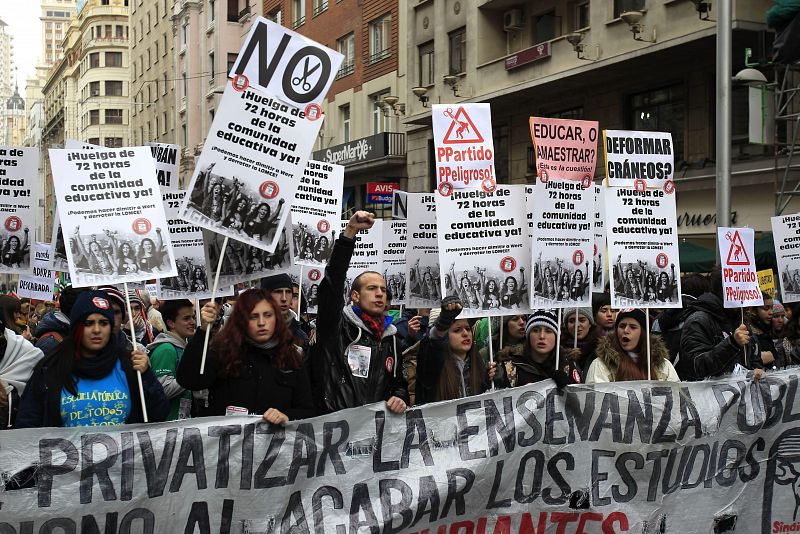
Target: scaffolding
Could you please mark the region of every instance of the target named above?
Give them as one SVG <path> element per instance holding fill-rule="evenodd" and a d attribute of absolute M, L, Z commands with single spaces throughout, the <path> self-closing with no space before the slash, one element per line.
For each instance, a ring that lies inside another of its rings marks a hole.
<path fill-rule="evenodd" d="M 800 195 L 800 62 L 795 62 L 791 64 L 773 64 L 775 72 L 774 94 L 775 108 L 775 144 L 774 148 L 776 185 L 777 184 L 775 214 L 780 216 L 787 209 L 794 197 Z"/>

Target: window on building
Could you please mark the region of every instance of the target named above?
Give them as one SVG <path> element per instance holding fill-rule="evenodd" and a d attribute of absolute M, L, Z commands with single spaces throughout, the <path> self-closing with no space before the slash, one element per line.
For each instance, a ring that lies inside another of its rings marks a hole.
<path fill-rule="evenodd" d="M 342 129 L 342 143 L 346 143 L 350 141 L 351 128 L 350 105 L 344 105 L 339 107 Z"/>
<path fill-rule="evenodd" d="M 337 40 L 337 49 L 344 57 L 344 58 L 337 77 L 342 77 L 353 73 L 355 64 L 355 42 L 354 33 L 352 32 Z"/>
<path fill-rule="evenodd" d="M 305 23 L 305 0 L 292 0 L 292 27 L 295 28 Z"/>
<path fill-rule="evenodd" d="M 227 67 L 226 65 L 227 71 L 225 72 L 229 73 L 231 72 L 238 56 L 238 54 L 236 53 L 228 53 L 227 56 Z"/>
<path fill-rule="evenodd" d="M 152 65 L 152 56 L 151 51 L 148 47 L 147 52 L 147 69 L 150 69 Z"/>
<path fill-rule="evenodd" d="M 90 53 L 89 56 L 89 68 L 99 68 L 100 66 L 99 53 Z"/>
<path fill-rule="evenodd" d="M 684 131 L 686 121 L 684 91 L 683 85 L 679 84 L 667 87 L 635 94 L 630 97 L 629 105 L 631 112 L 630 128 L 634 130 L 657 131 L 670 132 L 672 136 L 675 158 L 678 163 L 684 160 Z"/>
<path fill-rule="evenodd" d="M 167 114 L 165 111 L 162 115 L 162 125 L 163 129 L 161 133 L 166 134 L 168 129 Z"/>
<path fill-rule="evenodd" d="M 509 184 L 509 125 L 500 125 L 492 127 L 492 133 L 494 141 L 495 175 L 498 183 Z"/>
<path fill-rule="evenodd" d="M 639 11 L 644 10 L 645 6 L 645 0 L 614 0 L 614 7 L 613 14 L 614 18 L 619 18 L 622 13 L 628 11 L 638 10 Z"/>
<path fill-rule="evenodd" d="M 122 109 L 105 109 L 105 124 L 115 124 L 119 125 L 123 124 L 123 113 Z"/>
<path fill-rule="evenodd" d="M 227 0 L 227 20 L 230 22 L 238 22 L 240 18 L 244 13 L 240 12 L 239 0 Z"/>
<path fill-rule="evenodd" d="M 316 16 L 327 10 L 328 6 L 328 0 L 313 0 L 313 16 Z"/>
<path fill-rule="evenodd" d="M 212 107 L 210 110 L 209 108 L 209 125 L 211 125 L 213 123 L 215 115 L 215 111 Z"/>
<path fill-rule="evenodd" d="M 391 25 L 391 14 L 387 14 L 369 23 L 369 42 L 370 46 L 369 51 L 369 60 L 370 64 L 384 59 L 391 55 L 390 47 Z"/>
<path fill-rule="evenodd" d="M 159 43 L 156 41 L 154 44 L 155 48 L 155 52 L 154 55 L 155 59 L 155 63 L 159 62 L 158 61 L 159 55 Z"/>
<path fill-rule="evenodd" d="M 418 46 L 419 56 L 419 73 L 418 82 L 420 86 L 428 86 L 434 84 L 434 42 L 432 41 Z"/>
<path fill-rule="evenodd" d="M 123 81 L 109 81 L 105 81 L 105 96 L 123 96 Z"/>
<path fill-rule="evenodd" d="M 463 27 L 448 34 L 449 40 L 449 73 L 453 75 L 466 72 L 466 28 Z"/>
<path fill-rule="evenodd" d="M 533 43 L 541 43 L 555 39 L 561 34 L 561 17 L 557 17 L 554 10 L 549 12 L 533 17 Z"/>
<path fill-rule="evenodd" d="M 208 0 L 208 16 L 209 26 L 211 26 L 215 20 L 215 0 Z"/>
<path fill-rule="evenodd" d="M 123 138 L 119 137 L 106 137 L 104 140 L 104 145 L 108 148 L 121 148 L 123 145 Z"/>
<path fill-rule="evenodd" d="M 90 110 L 89 113 L 89 124 L 92 125 L 99 125 L 100 123 L 100 111 L 98 110 Z"/>
<path fill-rule="evenodd" d="M 189 25 L 185 24 L 181 26 L 181 47 L 184 48 L 187 46 L 188 34 L 188 26 Z"/>
<path fill-rule="evenodd" d="M 213 51 L 208 53 L 208 64 L 209 84 L 213 84 L 215 80 L 215 55 Z"/>
<path fill-rule="evenodd" d="M 182 96 L 185 100 L 188 96 L 188 82 L 186 72 L 182 73 Z"/>
<path fill-rule="evenodd" d="M 99 81 L 89 82 L 89 96 L 93 97 L 101 95 L 100 94 L 100 83 Z"/>
<path fill-rule="evenodd" d="M 283 21 L 282 8 L 277 8 L 267 13 L 266 18 L 278 24 L 282 25 Z"/>
<path fill-rule="evenodd" d="M 168 78 L 166 73 L 163 74 L 162 94 L 162 95 L 166 95 L 168 90 L 167 85 Z"/>
<path fill-rule="evenodd" d="M 187 126 L 185 123 L 181 125 L 182 135 L 181 134 L 182 141 L 182 145 L 185 147 L 189 146 L 188 145 L 188 133 Z"/>
<path fill-rule="evenodd" d="M 572 18 L 570 28 L 574 31 L 581 29 L 590 27 L 590 4 L 589 0 L 578 0 L 572 4 L 571 14 Z"/>
<path fill-rule="evenodd" d="M 105 52 L 105 67 L 123 67 L 122 60 L 122 52 Z"/>
<path fill-rule="evenodd" d="M 100 139 L 99 137 L 97 138 L 90 138 L 86 141 L 91 144 L 98 145 L 100 144 Z"/>
<path fill-rule="evenodd" d="M 124 39 L 124 26 L 120 25 L 115 26 L 115 35 L 117 39 Z"/>

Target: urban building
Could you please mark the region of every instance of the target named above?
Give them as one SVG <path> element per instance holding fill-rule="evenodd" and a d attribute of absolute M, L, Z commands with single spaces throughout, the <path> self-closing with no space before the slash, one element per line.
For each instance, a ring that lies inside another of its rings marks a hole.
<path fill-rule="evenodd" d="M 62 58 L 64 53 L 62 43 L 68 27 L 77 7 L 75 0 L 42 0 L 40 19 L 41 23 L 42 53 L 40 60 L 41 64 L 50 67 Z"/>
<path fill-rule="evenodd" d="M 49 241 L 50 237 L 50 228 L 45 228 L 45 220 L 44 201 L 46 193 L 44 187 L 45 183 L 44 162 L 47 157 L 46 151 L 42 148 L 42 133 L 44 125 L 44 115 L 43 111 L 44 105 L 41 89 L 42 76 L 31 76 L 26 81 L 25 100 L 26 128 L 25 135 L 22 145 L 29 147 L 36 147 L 40 149 L 39 154 L 38 174 L 39 180 L 37 181 L 39 204 L 39 209 L 37 213 L 37 227 L 35 231 L 35 237 L 38 242 Z"/>
<path fill-rule="evenodd" d="M 403 96 L 407 113 L 409 190 L 431 191 L 436 182 L 430 104 L 491 103 L 496 172 L 499 183 L 532 183 L 536 175 L 536 161 L 529 128 L 529 116 L 599 120 L 600 128 L 671 131 L 675 150 L 679 234 L 711 250 L 715 245 L 715 58 L 716 12 L 698 11 L 709 3 L 684 0 L 547 0 L 533 3 L 510 0 L 423 0 L 404 4 L 408 21 L 407 36 L 409 55 L 407 92 Z M 776 170 L 782 165 L 774 146 L 755 138 L 750 129 L 758 125 L 749 120 L 751 89 L 740 85 L 733 90 L 732 208 L 736 223 L 768 232 L 776 201 Z M 771 39 L 763 16 L 772 3 L 766 0 L 733 0 L 733 74 L 745 67 L 747 49 L 752 51 L 749 63 L 766 59 Z M 596 176 L 603 176 L 602 149 Z M 635 10 L 634 17 L 620 15 Z"/>
<path fill-rule="evenodd" d="M 13 48 L 12 37 L 8 30 L 7 24 L 0 18 L 0 100 L 4 101 L 13 95 L 15 72 L 13 58 Z"/>
<path fill-rule="evenodd" d="M 140 145 L 150 142 L 176 143 L 175 128 L 176 122 L 174 41 L 172 19 L 176 3 L 175 0 L 144 1 L 135 0 L 130 4 L 131 94 L 131 137 L 133 145 Z"/>
<path fill-rule="evenodd" d="M 407 185 L 405 136 L 401 122 L 406 110 L 406 100 L 400 97 L 406 94 L 406 11 L 397 0 L 375 0 L 368 2 L 352 0 L 264 0 L 263 9 L 266 17 L 343 54 L 344 60 L 323 107 L 325 119 L 312 159 L 345 165 L 344 212 L 363 206 L 382 216 L 389 217 L 390 205 L 370 203 L 367 193 L 375 183 Z"/>
<path fill-rule="evenodd" d="M 5 104 L 0 111 L 0 138 L 2 138 L 2 144 L 10 146 L 23 146 L 26 135 L 26 128 L 27 120 L 25 99 L 19 94 L 18 88 L 15 88 L 12 96 L 6 99 Z"/>

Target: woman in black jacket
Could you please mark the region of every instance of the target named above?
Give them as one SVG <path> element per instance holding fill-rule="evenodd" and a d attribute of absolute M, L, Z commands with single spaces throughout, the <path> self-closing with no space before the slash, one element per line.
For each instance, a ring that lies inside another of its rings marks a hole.
<path fill-rule="evenodd" d="M 71 310 L 70 319 L 70 334 L 38 364 L 22 395 L 15 428 L 107 426 L 144 422 L 136 372 L 142 373 L 142 381 L 149 422 L 164 421 L 169 411 L 169 404 L 160 384 L 149 366 L 149 359 L 142 350 L 132 350 L 112 334 L 114 323 L 114 311 L 106 293 L 101 291 L 86 291 L 79 295 Z"/>
<path fill-rule="evenodd" d="M 237 299 L 232 312 L 225 325 L 211 341 L 208 351 L 204 373 L 199 373 L 206 328 L 216 320 L 218 313 L 217 305 L 210 301 L 201 310 L 202 327 L 189 342 L 177 369 L 177 380 L 182 387 L 193 391 L 209 389 L 209 415 L 224 415 L 230 411 L 262 414 L 265 420 L 274 424 L 282 424 L 289 420 L 311 417 L 315 415 L 309 378 L 303 363 L 303 354 L 287 327 L 279 308 L 267 290 L 251 289 L 242 293 Z"/>

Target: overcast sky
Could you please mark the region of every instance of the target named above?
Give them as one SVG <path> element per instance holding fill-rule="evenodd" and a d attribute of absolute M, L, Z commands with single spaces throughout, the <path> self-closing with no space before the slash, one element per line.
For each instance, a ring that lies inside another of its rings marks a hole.
<path fill-rule="evenodd" d="M 0 0 L 0 18 L 9 25 L 6 29 L 13 37 L 13 61 L 18 70 L 19 89 L 23 97 L 26 78 L 35 74 L 35 66 L 41 53 L 41 30 L 39 17 L 41 9 L 39 0 Z"/>

